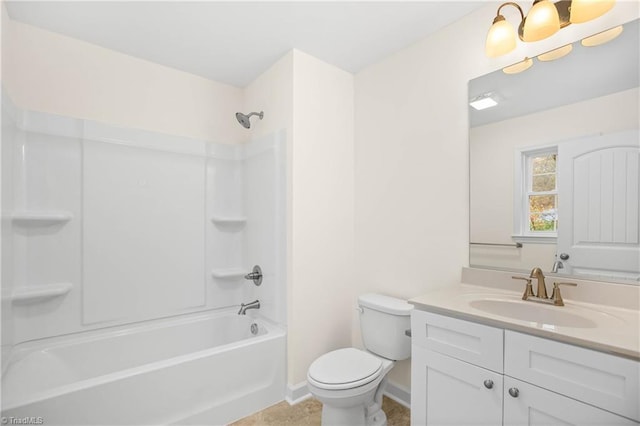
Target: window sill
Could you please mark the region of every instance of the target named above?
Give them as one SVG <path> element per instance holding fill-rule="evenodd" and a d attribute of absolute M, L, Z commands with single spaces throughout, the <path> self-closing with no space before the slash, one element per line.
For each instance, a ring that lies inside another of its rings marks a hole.
<path fill-rule="evenodd" d="M 538 235 L 534 236 L 530 235 L 512 235 L 512 240 L 516 242 L 522 243 L 537 244 L 557 244 L 557 235 Z"/>

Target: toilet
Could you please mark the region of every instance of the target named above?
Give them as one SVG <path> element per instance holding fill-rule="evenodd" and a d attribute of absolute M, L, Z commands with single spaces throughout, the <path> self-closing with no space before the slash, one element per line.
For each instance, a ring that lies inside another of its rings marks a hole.
<path fill-rule="evenodd" d="M 411 339 L 405 333 L 410 327 L 410 312 L 414 307 L 403 300 L 379 294 L 370 293 L 359 296 L 358 301 L 362 339 L 366 350 L 351 348 L 338 349 L 320 356 L 310 365 L 307 376 L 308 390 L 323 404 L 322 417 L 322 425 L 342 425 L 383 426 L 387 424 L 386 416 L 381 407 L 384 389 L 387 381 L 386 375 L 393 368 L 395 361 L 409 359 L 411 352 Z"/>

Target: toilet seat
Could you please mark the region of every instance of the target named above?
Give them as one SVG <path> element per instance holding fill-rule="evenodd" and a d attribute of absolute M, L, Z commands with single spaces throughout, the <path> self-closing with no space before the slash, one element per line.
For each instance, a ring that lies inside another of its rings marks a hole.
<path fill-rule="evenodd" d="M 354 388 L 366 385 L 379 377 L 383 369 L 383 363 L 381 359 L 367 352 L 354 348 L 345 348 L 330 352 L 321 356 L 313 362 L 309 368 L 307 376 L 308 381 L 313 385 L 319 388 L 330 390 L 341 390 Z"/>

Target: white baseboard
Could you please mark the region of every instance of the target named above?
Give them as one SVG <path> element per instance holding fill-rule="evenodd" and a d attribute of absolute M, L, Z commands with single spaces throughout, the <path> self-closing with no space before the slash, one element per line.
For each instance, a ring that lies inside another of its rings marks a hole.
<path fill-rule="evenodd" d="M 411 397 L 410 389 L 408 389 L 404 386 L 398 385 L 392 382 L 388 382 L 386 389 L 384 394 L 388 397 L 399 403 L 404 406 L 410 409 Z"/>
<path fill-rule="evenodd" d="M 293 385 L 287 384 L 285 400 L 291 405 L 297 404 L 311 397 L 312 396 L 307 387 L 306 381 Z"/>
<path fill-rule="evenodd" d="M 293 385 L 287 384 L 285 400 L 291 405 L 297 404 L 311 397 L 312 396 L 307 387 L 306 381 Z M 410 408 L 410 403 L 411 399 L 410 394 L 410 390 L 400 385 L 398 385 L 392 382 L 388 382 L 386 389 L 384 394 L 395 401 L 408 408 Z"/>

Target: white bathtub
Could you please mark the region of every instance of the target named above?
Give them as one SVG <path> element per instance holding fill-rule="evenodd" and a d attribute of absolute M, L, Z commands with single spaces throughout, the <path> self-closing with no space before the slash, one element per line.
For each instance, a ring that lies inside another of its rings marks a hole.
<path fill-rule="evenodd" d="M 44 424 L 154 424 L 225 424 L 280 401 L 284 398 L 286 346 L 284 331 L 262 319 L 236 315 L 235 311 L 193 314 L 136 325 L 89 332 L 22 344 L 14 351 L 2 381 L 2 416 L 10 419 L 40 418 Z M 249 329 L 254 321 L 258 326 L 258 335 L 253 335 Z"/>

